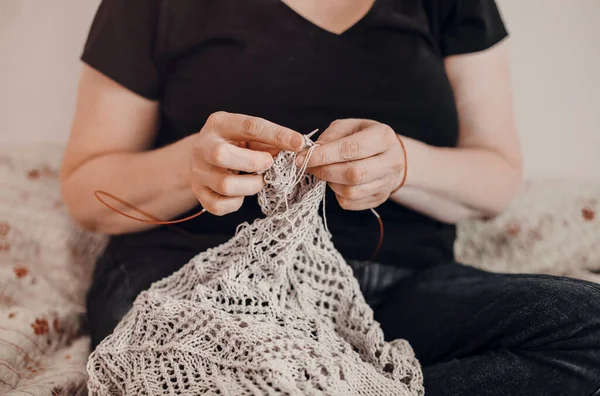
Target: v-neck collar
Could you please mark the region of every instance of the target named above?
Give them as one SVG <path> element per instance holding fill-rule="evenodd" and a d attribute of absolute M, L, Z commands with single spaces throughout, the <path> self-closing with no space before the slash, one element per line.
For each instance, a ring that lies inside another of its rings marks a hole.
<path fill-rule="evenodd" d="M 374 0 L 370 7 L 364 15 L 353 24 L 346 28 L 346 29 L 339 33 L 334 32 L 323 27 L 306 18 L 282 0 L 276 0 L 282 7 L 286 9 L 288 13 L 293 15 L 294 17 L 310 27 L 325 34 L 336 37 L 340 37 L 345 36 L 365 23 L 370 19 L 375 12 L 378 5 L 382 0 Z"/>

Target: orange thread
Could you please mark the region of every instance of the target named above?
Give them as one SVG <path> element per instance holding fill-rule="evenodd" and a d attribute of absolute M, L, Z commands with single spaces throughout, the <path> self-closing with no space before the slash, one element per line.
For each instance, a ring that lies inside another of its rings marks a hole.
<path fill-rule="evenodd" d="M 134 205 L 127 202 L 107 192 L 100 190 L 96 190 L 94 193 L 97 199 L 108 208 L 121 215 L 130 219 L 154 225 L 169 225 L 182 223 L 200 216 L 207 211 L 203 209 L 197 213 L 181 219 L 168 221 L 164 221 L 140 209 Z M 102 194 L 118 202 L 126 207 L 139 213 L 152 220 L 143 219 L 128 214 L 114 207 L 101 198 Z"/>
<path fill-rule="evenodd" d="M 399 141 L 403 151 L 404 171 L 403 177 L 401 182 L 398 188 L 397 188 L 391 193 L 393 194 L 400 190 L 405 184 L 407 179 L 408 169 L 408 164 L 407 153 L 406 148 L 402 139 L 399 135 L 396 135 Z"/>
<path fill-rule="evenodd" d="M 404 174 L 399 187 L 394 190 L 390 195 L 392 195 L 401 189 L 405 185 L 407 177 L 408 169 L 408 158 L 406 148 L 402 139 L 399 135 L 396 135 L 400 143 L 401 147 L 403 151 L 404 169 Z M 380 237 L 377 246 L 373 255 L 369 261 L 373 261 L 379 252 L 383 243 L 384 235 L 384 227 L 383 222 L 380 215 L 373 209 L 371 209 L 372 212 L 376 217 L 378 221 L 380 230 Z"/>
<path fill-rule="evenodd" d="M 372 256 L 369 261 L 374 261 L 375 258 L 379 252 L 381 248 L 383 242 L 384 236 L 384 227 L 383 222 L 380 215 L 373 209 L 371 209 L 372 212 L 378 220 L 380 232 L 379 240 L 376 248 Z"/>

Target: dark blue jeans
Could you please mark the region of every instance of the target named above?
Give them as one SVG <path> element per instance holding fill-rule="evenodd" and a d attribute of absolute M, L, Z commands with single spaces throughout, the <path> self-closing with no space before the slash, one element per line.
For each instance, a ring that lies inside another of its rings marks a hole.
<path fill-rule="evenodd" d="M 493 274 L 455 263 L 432 266 L 418 271 L 372 263 L 351 262 L 364 294 L 389 340 L 403 337 L 411 343 L 423 367 L 426 396 L 517 396 L 583 396 L 600 395 L 600 286 L 587 282 L 553 276 Z M 143 256 L 122 257 L 118 260 L 103 256 L 98 263 L 93 284 L 88 296 L 88 317 L 94 347 L 110 333 L 130 307 L 136 296 L 153 282 L 171 274 L 191 258 L 192 253 L 175 250 L 159 250 Z"/>

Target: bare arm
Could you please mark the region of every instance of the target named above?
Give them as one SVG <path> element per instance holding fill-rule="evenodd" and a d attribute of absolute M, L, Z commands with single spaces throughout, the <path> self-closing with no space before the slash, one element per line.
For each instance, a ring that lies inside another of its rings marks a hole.
<path fill-rule="evenodd" d="M 76 114 L 70 139 L 65 155 L 61 172 L 61 184 L 64 199 L 73 218 L 85 228 L 109 234 L 117 234 L 140 231 L 152 226 L 141 222 L 132 221 L 105 207 L 94 198 L 94 190 L 105 190 L 157 217 L 166 220 L 175 217 L 200 203 L 209 213 L 222 215 L 238 210 L 243 203 L 245 196 L 254 195 L 264 187 L 264 178 L 254 173 L 270 168 L 273 161 L 271 153 L 251 148 L 255 144 L 286 150 L 298 151 L 304 146 L 302 134 L 256 117 L 220 112 L 212 113 L 200 131 L 164 148 L 148 150 L 158 129 L 159 104 L 140 97 L 88 66 L 84 66 L 80 86 Z"/>
<path fill-rule="evenodd" d="M 406 186 L 390 197 L 395 201 L 445 222 L 453 223 L 469 217 L 494 216 L 501 212 L 511 200 L 520 187 L 522 166 L 521 153 L 514 120 L 506 41 L 480 53 L 449 57 L 446 61 L 446 69 L 454 91 L 459 115 L 459 140 L 457 148 L 437 148 L 403 137 L 407 147 L 409 168 Z"/>
<path fill-rule="evenodd" d="M 112 234 L 140 231 L 152 226 L 125 218 L 107 208 L 95 199 L 93 192 L 99 189 L 108 191 L 162 219 L 170 219 L 194 207 L 198 202 L 189 186 L 190 138 L 186 139 L 159 150 L 147 151 L 157 132 L 158 122 L 158 103 L 146 99 L 128 90 L 89 66 L 83 65 L 75 117 L 70 138 L 64 158 L 61 173 L 61 185 L 64 199 L 73 218 L 84 228 Z"/>
<path fill-rule="evenodd" d="M 521 176 L 521 155 L 513 118 L 511 93 L 505 44 L 501 43 L 487 51 L 475 54 L 456 56 L 447 59 L 446 66 L 455 94 L 459 116 L 459 140 L 457 148 L 437 148 L 415 140 L 397 135 L 390 127 L 372 120 L 352 119 L 337 120 L 320 136 L 319 143 L 308 163 L 309 171 L 329 183 L 342 207 L 348 210 L 363 210 L 375 207 L 390 199 L 441 221 L 452 223 L 471 217 L 496 215 L 508 204 L 520 186 Z M 406 145 L 408 172 L 405 186 L 399 190 L 405 171 L 402 148 L 399 139 Z M 302 155 L 297 162 L 304 161 Z"/>

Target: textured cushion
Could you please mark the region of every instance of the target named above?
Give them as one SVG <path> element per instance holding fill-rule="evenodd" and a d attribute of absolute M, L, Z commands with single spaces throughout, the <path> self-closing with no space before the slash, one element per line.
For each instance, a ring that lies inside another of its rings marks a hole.
<path fill-rule="evenodd" d="M 521 272 L 563 275 L 600 282 L 600 189 L 600 183 L 578 181 L 548 180 L 527 183 L 522 191 L 506 211 L 495 219 L 485 221 L 475 220 L 462 223 L 458 228 L 458 237 L 455 248 L 458 261 L 492 271 L 516 273 Z"/>
<path fill-rule="evenodd" d="M 89 339 L 82 334 L 85 293 L 95 257 L 104 246 L 105 238 L 80 231 L 73 227 L 61 200 L 58 179 L 58 168 L 63 147 L 46 145 L 28 146 L 0 148 L 0 394 L 71 395 L 85 392 L 86 376 L 85 368 L 89 347 Z"/>

